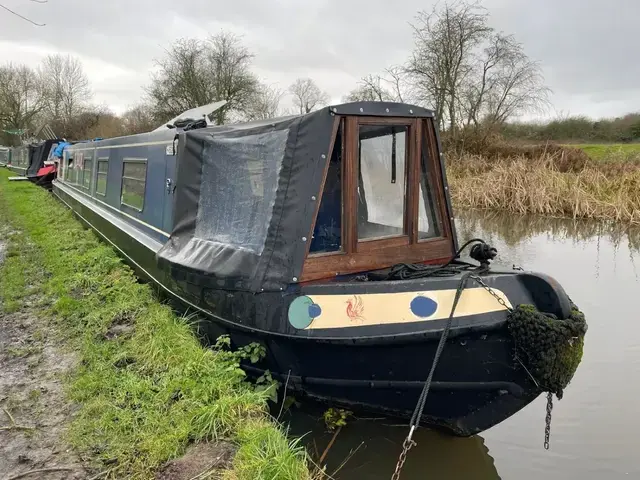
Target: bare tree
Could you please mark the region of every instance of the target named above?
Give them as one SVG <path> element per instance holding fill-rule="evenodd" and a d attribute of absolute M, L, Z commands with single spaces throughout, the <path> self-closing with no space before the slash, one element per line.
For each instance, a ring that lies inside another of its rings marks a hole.
<path fill-rule="evenodd" d="M 209 38 L 208 58 L 214 79 L 214 84 L 216 99 L 228 101 L 227 105 L 216 113 L 218 123 L 221 124 L 225 122 L 227 112 L 232 110 L 243 111 L 252 99 L 259 85 L 257 77 L 250 69 L 253 56 L 246 47 L 241 44 L 239 37 L 229 33 L 222 32 Z"/>
<path fill-rule="evenodd" d="M 464 0 L 445 3 L 443 7 L 436 6 L 428 13 L 423 11 L 418 13 L 416 24 L 413 25 L 415 45 L 407 69 L 412 78 L 417 91 L 421 93 L 421 100 L 434 106 L 437 119 L 443 129 L 447 122 L 454 133 L 458 122 L 457 108 L 461 87 L 467 80 L 474 70 L 474 52 L 488 37 L 492 30 L 488 25 L 488 13 L 478 2 L 468 3 Z"/>
<path fill-rule="evenodd" d="M 107 105 L 91 105 L 69 119 L 69 130 L 71 133 L 68 138 L 74 139 L 109 138 L 124 135 L 125 133 L 123 126 L 122 119 L 112 112 Z"/>
<path fill-rule="evenodd" d="M 147 89 L 153 113 L 159 119 L 166 121 L 186 110 L 215 101 L 214 97 L 215 93 L 211 76 L 207 70 L 208 64 L 205 43 L 196 39 L 178 39 L 169 49 L 163 59 L 156 61 L 157 72 L 151 74 L 151 84 Z"/>
<path fill-rule="evenodd" d="M 0 126 L 4 129 L 13 129 L 20 130 L 30 128 L 36 118 L 44 108 L 44 97 L 34 71 L 25 65 L 17 66 L 10 63 L 0 67 Z"/>
<path fill-rule="evenodd" d="M 1 8 L 13 15 L 20 18 L 25 21 L 29 22 L 35 26 L 44 26 L 47 24 L 42 24 L 38 23 L 27 17 L 13 10 L 2 4 L 0 4 L 0 8 Z M 31 0 L 35 3 L 47 3 L 47 0 Z"/>
<path fill-rule="evenodd" d="M 122 116 L 122 120 L 123 130 L 125 134 L 129 135 L 147 132 L 151 131 L 156 127 L 158 122 L 156 122 L 152 112 L 150 106 L 145 104 L 139 104 L 126 111 Z"/>
<path fill-rule="evenodd" d="M 65 56 L 58 54 L 46 56 L 38 70 L 38 76 L 44 96 L 44 110 L 45 120 L 52 123 L 54 131 L 63 136 L 71 136 L 68 126 L 71 119 L 79 114 L 87 107 L 92 96 L 90 85 L 80 60 L 69 55 Z"/>
<path fill-rule="evenodd" d="M 293 97 L 294 105 L 298 108 L 300 114 L 308 113 L 319 107 L 326 105 L 329 101 L 329 97 L 327 93 L 322 91 L 311 78 L 299 78 L 288 88 Z"/>
<path fill-rule="evenodd" d="M 159 70 L 152 75 L 151 85 L 147 89 L 154 115 L 158 119 L 165 121 L 186 110 L 215 101 L 226 100 L 228 104 L 216 113 L 217 124 L 224 124 L 231 112 L 242 112 L 253 98 L 258 86 L 258 80 L 250 69 L 253 56 L 240 42 L 239 38 L 231 33 L 222 32 L 212 36 L 206 41 L 194 39 L 182 39 L 175 42 L 167 52 L 164 58 L 155 62 Z"/>
<path fill-rule="evenodd" d="M 492 37 L 489 45 L 485 48 L 482 69 L 481 80 L 477 83 L 482 86 L 478 96 L 478 101 L 473 106 L 474 115 L 472 120 L 476 126 L 479 122 L 478 113 L 482 113 L 482 120 L 491 124 L 502 124 L 512 117 L 527 112 L 543 112 L 549 105 L 549 95 L 551 91 L 544 83 L 544 78 L 540 64 L 530 59 L 524 52 L 521 44 L 517 43 L 513 37 L 497 34 Z"/>
<path fill-rule="evenodd" d="M 259 86 L 251 100 L 246 107 L 244 117 L 248 120 L 257 120 L 273 118 L 282 115 L 282 111 L 280 109 L 280 104 L 281 100 L 284 95 L 283 91 L 276 87 L 263 84 Z"/>
<path fill-rule="evenodd" d="M 544 109 L 548 102 L 549 89 L 545 86 L 541 68 L 537 62 L 530 60 L 513 36 L 495 32 L 488 24 L 488 12 L 477 2 L 469 3 L 465 0 L 459 0 L 434 8 L 431 13 L 419 12 L 414 30 L 415 47 L 406 69 L 409 78 L 420 101 L 434 107 L 441 129 L 447 126 L 455 139 L 458 127 L 502 124 L 510 118 L 521 113 Z"/>
<path fill-rule="evenodd" d="M 357 88 L 353 90 L 342 99 L 345 101 L 351 102 L 356 101 L 379 101 L 404 102 L 406 94 L 406 83 L 404 70 L 400 67 L 395 66 L 386 69 L 384 75 L 369 75 L 361 79 Z"/>

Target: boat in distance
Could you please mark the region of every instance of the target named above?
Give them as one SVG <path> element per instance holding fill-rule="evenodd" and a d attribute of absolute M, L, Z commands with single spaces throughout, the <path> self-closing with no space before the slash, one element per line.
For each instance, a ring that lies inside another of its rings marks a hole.
<path fill-rule="evenodd" d="M 65 146 L 69 145 L 69 143 L 61 139 L 52 138 L 41 141 L 36 141 L 15 147 L 7 148 L 0 148 L 0 166 L 4 166 L 18 175 L 17 177 L 12 177 L 13 180 L 28 180 L 47 189 L 51 189 L 51 184 L 57 173 L 57 166 Z"/>
<path fill-rule="evenodd" d="M 66 146 L 52 186 L 53 193 L 112 246 L 144 277 L 160 286 L 181 303 L 196 310 L 207 320 L 200 327 L 210 342 L 227 333 L 234 348 L 256 342 L 265 347 L 265 358 L 242 366 L 254 378 L 266 371 L 296 393 L 340 407 L 408 418 L 415 408 L 431 368 L 435 370 L 420 422 L 462 436 L 473 435 L 504 421 L 550 388 L 559 393 L 573 375 L 580 357 L 563 360 L 562 385 L 537 362 L 545 350 L 527 351 L 521 332 L 532 335 L 530 344 L 550 346 L 549 336 L 519 322 L 516 312 L 539 312 L 550 331 L 573 318 L 576 310 L 559 283 L 544 274 L 488 266 L 496 251 L 477 241 L 470 255 L 481 264 L 461 262 L 438 131 L 431 111 L 418 106 L 391 102 L 356 102 L 327 107 L 307 114 L 236 124 L 213 126 L 199 118 L 182 119 L 154 132 Z M 555 341 L 560 350 L 568 343 L 560 334 Z"/>

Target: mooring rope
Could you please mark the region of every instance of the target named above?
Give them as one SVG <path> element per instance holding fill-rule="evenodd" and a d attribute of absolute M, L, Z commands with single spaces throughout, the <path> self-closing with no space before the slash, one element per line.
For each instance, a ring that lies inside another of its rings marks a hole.
<path fill-rule="evenodd" d="M 409 424 L 409 432 L 403 443 L 403 449 L 391 480 L 398 480 L 403 466 L 406 460 L 406 456 L 410 449 L 417 444 L 411 439 L 414 433 L 419 424 L 426 402 L 432 381 L 433 376 L 443 350 L 450 331 L 454 314 L 458 303 L 467 281 L 472 274 L 478 272 L 467 272 L 463 274 L 457 289 L 450 314 L 445 327 L 441 335 L 430 371 L 415 408 Z"/>
<path fill-rule="evenodd" d="M 544 448 L 549 450 L 549 442 L 553 393 L 561 400 L 565 388 L 571 380 L 580 362 L 587 326 L 583 313 L 571 301 L 571 313 L 567 319 L 559 319 L 552 315 L 540 312 L 532 305 L 519 305 L 512 309 L 479 275 L 489 270 L 489 260 L 495 257 L 496 251 L 480 239 L 480 244 L 473 247 L 471 257 L 481 262 L 481 266 L 463 273 L 458 286 L 450 314 L 439 341 L 432 366 L 417 403 L 409 424 L 409 432 L 403 443 L 401 453 L 392 480 L 398 480 L 408 452 L 416 443 L 411 439 L 419 424 L 426 402 L 433 376 L 449 334 L 457 304 L 469 278 L 475 281 L 491 294 L 509 312 L 507 319 L 508 330 L 514 340 L 516 357 L 539 389 L 548 393 L 546 410 Z M 521 358 L 527 361 L 528 367 L 522 362 Z"/>
<path fill-rule="evenodd" d="M 479 274 L 489 271 L 488 260 L 495 258 L 496 250 L 490 247 L 481 239 L 472 239 L 465 243 L 445 265 L 434 267 L 401 264 L 391 269 L 389 276 L 396 279 L 421 278 L 431 276 L 446 276 L 458 274 L 465 270 L 459 282 L 448 319 L 439 341 L 431 368 L 420 395 L 409 424 L 409 432 L 403 443 L 403 449 L 401 453 L 391 480 L 398 480 L 409 450 L 417 444 L 411 439 L 420 422 L 426 403 L 435 370 L 441 356 L 451 328 L 453 318 L 460 298 L 466 286 L 467 280 L 471 277 L 477 279 Z M 474 243 L 479 243 L 483 248 L 479 260 L 481 264 L 479 267 L 468 263 L 453 265 L 454 260 L 458 259 L 464 249 Z"/>

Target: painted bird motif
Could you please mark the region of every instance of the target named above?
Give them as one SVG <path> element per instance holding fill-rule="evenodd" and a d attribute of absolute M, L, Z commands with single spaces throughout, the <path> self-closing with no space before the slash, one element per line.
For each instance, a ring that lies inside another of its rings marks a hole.
<path fill-rule="evenodd" d="M 347 306 L 346 311 L 347 316 L 353 321 L 363 322 L 365 319 L 363 316 L 364 309 L 364 305 L 361 298 L 355 294 L 353 298 L 346 301 Z"/>

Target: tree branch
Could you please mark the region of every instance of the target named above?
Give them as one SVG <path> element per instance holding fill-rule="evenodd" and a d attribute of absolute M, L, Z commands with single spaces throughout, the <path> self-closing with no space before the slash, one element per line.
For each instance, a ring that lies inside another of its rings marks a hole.
<path fill-rule="evenodd" d="M 44 26 L 47 24 L 41 24 L 37 23 L 30 19 L 10 9 L 4 5 L 0 3 L 0 7 L 4 9 L 14 15 L 36 26 Z M 45 2 L 35 2 L 38 3 L 47 3 Z M 36 0 L 31 0 L 34 1 Z"/>

